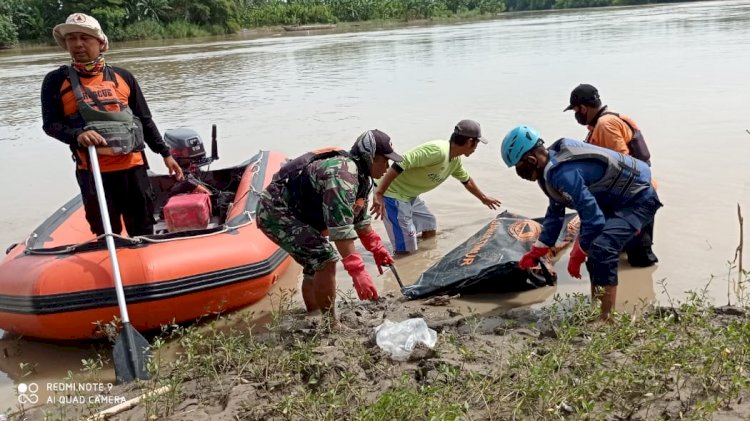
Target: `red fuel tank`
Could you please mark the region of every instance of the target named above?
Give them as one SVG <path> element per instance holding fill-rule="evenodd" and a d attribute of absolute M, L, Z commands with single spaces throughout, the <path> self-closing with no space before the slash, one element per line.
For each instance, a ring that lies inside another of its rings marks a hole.
<path fill-rule="evenodd" d="M 171 232 L 195 229 L 204 229 L 208 226 L 211 216 L 211 206 L 210 195 L 203 193 L 195 193 L 193 194 L 184 194 L 171 197 L 167 202 L 163 209 L 164 215 L 168 230 Z"/>

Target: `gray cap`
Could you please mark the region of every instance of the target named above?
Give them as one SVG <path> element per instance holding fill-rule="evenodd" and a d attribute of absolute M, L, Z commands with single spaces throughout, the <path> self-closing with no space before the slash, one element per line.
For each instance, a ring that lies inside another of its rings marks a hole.
<path fill-rule="evenodd" d="M 481 134 L 481 128 L 479 123 L 473 120 L 466 119 L 459 122 L 454 129 L 454 133 L 459 135 L 471 138 L 475 138 L 486 145 L 488 142 Z"/>

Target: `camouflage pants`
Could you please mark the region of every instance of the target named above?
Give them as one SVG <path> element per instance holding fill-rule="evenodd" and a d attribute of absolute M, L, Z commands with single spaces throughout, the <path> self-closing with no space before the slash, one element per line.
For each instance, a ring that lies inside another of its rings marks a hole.
<path fill-rule="evenodd" d="M 272 183 L 261 194 L 256 209 L 256 222 L 261 231 L 270 239 L 291 255 L 303 268 L 303 272 L 306 278 L 323 268 L 327 263 L 338 261 L 338 255 L 331 243 L 315 228 L 295 218 L 284 198 L 283 188 Z"/>

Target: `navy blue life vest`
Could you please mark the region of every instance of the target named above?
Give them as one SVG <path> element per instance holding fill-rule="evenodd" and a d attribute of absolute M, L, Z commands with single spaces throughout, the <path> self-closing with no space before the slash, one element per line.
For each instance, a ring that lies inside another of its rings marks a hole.
<path fill-rule="evenodd" d="M 538 183 L 547 196 L 553 200 L 569 207 L 572 203 L 570 197 L 564 192 L 558 191 L 548 181 L 548 174 L 555 168 L 563 163 L 583 160 L 595 160 L 606 164 L 606 169 L 602 178 L 587 187 L 591 194 L 606 193 L 623 201 L 627 201 L 641 192 L 651 187 L 649 169 L 645 163 L 631 157 L 608 149 L 592 145 L 575 140 L 562 138 L 556 141 L 548 149 L 556 153 L 544 170 L 544 176 L 538 180 Z"/>

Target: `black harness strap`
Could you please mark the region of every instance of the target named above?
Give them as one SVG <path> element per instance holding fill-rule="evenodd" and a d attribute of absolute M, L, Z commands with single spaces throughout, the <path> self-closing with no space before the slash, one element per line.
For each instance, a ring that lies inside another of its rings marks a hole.
<path fill-rule="evenodd" d="M 83 96 L 82 92 L 85 91 L 88 96 L 92 99 L 98 108 L 102 111 L 106 111 L 104 104 L 100 100 L 97 95 L 84 85 L 80 85 L 80 80 L 78 74 L 72 66 L 68 66 L 68 73 L 71 86 L 77 102 L 84 102 Z"/>
<path fill-rule="evenodd" d="M 68 74 L 71 85 L 71 89 L 75 96 L 77 101 L 84 101 L 82 91 L 85 91 L 95 104 L 101 111 L 107 111 L 104 105 L 116 104 L 120 106 L 119 108 L 122 109 L 120 102 L 117 98 L 102 101 L 96 94 L 87 87 L 80 83 L 80 78 L 75 70 L 72 66 L 68 66 Z M 106 66 L 103 72 L 105 82 L 106 81 L 110 81 L 114 83 L 116 87 L 120 86 L 113 70 L 108 66 Z M 64 94 L 68 90 L 63 90 L 60 94 Z"/>

